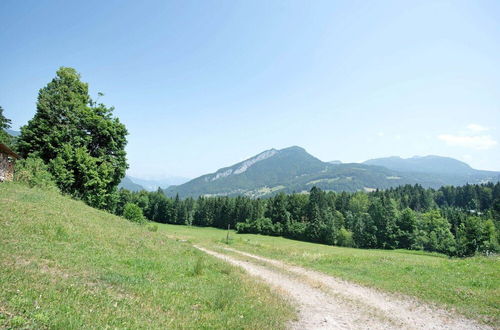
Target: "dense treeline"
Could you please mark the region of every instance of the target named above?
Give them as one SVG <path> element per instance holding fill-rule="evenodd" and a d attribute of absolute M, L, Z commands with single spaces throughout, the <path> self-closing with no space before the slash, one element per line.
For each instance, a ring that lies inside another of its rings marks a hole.
<path fill-rule="evenodd" d="M 478 252 L 489 253 L 498 251 L 500 212 L 500 183 L 477 185 L 468 185 L 460 187 L 443 187 L 437 190 L 408 185 L 382 191 L 349 193 L 326 192 L 313 186 L 309 194 L 280 194 L 268 199 L 253 199 L 245 197 L 204 197 L 183 199 L 166 197 L 161 189 L 151 193 L 144 191 L 134 193 L 124 189 L 120 190 L 116 210 L 117 214 L 122 215 L 125 205 L 132 203 L 140 207 L 147 219 L 162 223 L 235 228 L 241 233 L 252 233 L 281 236 L 295 239 L 327 244 L 352 247 L 394 249 L 398 248 L 441 252 L 453 256 L 470 256 Z"/>

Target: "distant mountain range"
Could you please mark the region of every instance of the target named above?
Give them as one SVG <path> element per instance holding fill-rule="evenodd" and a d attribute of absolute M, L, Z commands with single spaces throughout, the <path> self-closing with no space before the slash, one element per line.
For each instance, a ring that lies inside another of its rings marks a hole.
<path fill-rule="evenodd" d="M 444 185 L 462 185 L 468 183 L 481 183 L 491 181 L 500 181 L 500 172 L 475 170 L 465 163 L 451 158 L 436 156 L 415 157 L 406 159 L 395 157 L 374 159 L 361 163 L 324 162 L 307 153 L 303 148 L 295 146 L 279 150 L 270 149 L 235 165 L 220 169 L 214 173 L 204 175 L 180 185 L 171 186 L 164 191 L 168 196 L 195 197 L 202 195 L 217 196 L 228 196 L 243 195 L 251 197 L 265 197 L 281 192 L 289 193 L 294 192 L 305 192 L 316 186 L 324 190 L 341 191 L 368 191 L 387 188 L 405 184 L 420 184 L 425 187 L 437 188 Z"/>
<path fill-rule="evenodd" d="M 16 131 L 9 129 L 4 130 L 9 134 L 16 137 L 19 136 L 20 136 L 21 132 L 20 131 Z"/>
<path fill-rule="evenodd" d="M 122 179 L 122 180 L 118 186 L 119 189 L 122 188 L 132 191 L 139 191 L 144 190 L 146 189 L 142 186 L 138 184 L 137 184 L 130 179 L 130 177 L 126 176 Z"/>
<path fill-rule="evenodd" d="M 124 188 L 133 191 L 147 190 L 148 191 L 155 191 L 159 188 L 164 189 L 172 185 L 178 185 L 189 181 L 189 178 L 179 177 L 171 177 L 160 179 L 155 180 L 151 179 L 143 179 L 129 176 L 125 176 L 125 177 L 119 185 L 119 188 Z"/>
<path fill-rule="evenodd" d="M 486 175 L 490 172 L 476 170 L 472 168 L 467 164 L 452 158 L 431 155 L 429 156 L 420 157 L 416 156 L 411 158 L 404 159 L 400 157 L 391 157 L 374 159 L 365 161 L 364 164 L 371 165 L 382 166 L 392 170 L 405 172 L 431 173 L 448 175 L 449 174 L 463 175 L 486 174 Z"/>

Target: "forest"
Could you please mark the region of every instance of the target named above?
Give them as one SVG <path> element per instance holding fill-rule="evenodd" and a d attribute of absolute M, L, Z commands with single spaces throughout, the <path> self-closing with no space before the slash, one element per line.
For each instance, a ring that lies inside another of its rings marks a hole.
<path fill-rule="evenodd" d="M 467 185 L 459 187 L 447 186 L 437 189 L 425 189 L 419 185 L 407 185 L 381 191 L 348 193 L 326 192 L 314 186 L 308 194 L 279 194 L 267 199 L 253 199 L 241 196 L 233 197 L 218 196 L 180 199 L 166 197 L 161 189 L 155 192 L 131 192 L 125 189 L 120 190 L 114 213 L 133 219 L 145 218 L 154 222 L 185 225 L 208 226 L 219 228 L 235 228 L 240 233 L 250 233 L 279 236 L 300 240 L 347 247 L 387 249 L 406 249 L 431 251 L 462 257 L 481 253 L 488 254 L 498 252 L 498 243 L 500 215 L 500 183 L 488 183 L 479 185 Z"/>

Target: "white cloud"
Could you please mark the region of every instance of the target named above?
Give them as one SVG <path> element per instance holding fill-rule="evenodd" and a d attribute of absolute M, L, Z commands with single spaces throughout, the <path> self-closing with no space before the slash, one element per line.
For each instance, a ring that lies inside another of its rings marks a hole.
<path fill-rule="evenodd" d="M 466 135 L 441 134 L 437 137 L 448 145 L 452 146 L 456 146 L 470 148 L 481 150 L 489 149 L 495 146 L 498 143 L 491 136 L 487 135 L 466 136 Z"/>
<path fill-rule="evenodd" d="M 489 130 L 489 128 L 482 126 L 478 124 L 470 124 L 466 127 L 471 131 L 476 132 L 481 132 Z"/>
<path fill-rule="evenodd" d="M 377 133 L 377 136 L 382 137 L 385 135 L 384 132 L 381 131 Z"/>

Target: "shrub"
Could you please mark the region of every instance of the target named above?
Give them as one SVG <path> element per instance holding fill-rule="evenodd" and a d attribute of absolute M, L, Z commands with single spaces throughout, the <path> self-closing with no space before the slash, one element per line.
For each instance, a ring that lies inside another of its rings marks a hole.
<path fill-rule="evenodd" d="M 451 226 L 447 220 L 443 218 L 437 210 L 435 210 L 424 213 L 418 223 L 419 228 L 416 235 L 416 239 L 412 249 L 422 249 L 428 251 L 434 251 L 444 253 L 450 255 L 455 255 L 456 251 L 456 244 L 455 239 L 450 230 Z"/>
<path fill-rule="evenodd" d="M 287 223 L 287 227 L 285 231 L 285 236 L 295 239 L 303 240 L 305 239 L 306 223 L 302 222 L 294 221 L 292 221 Z"/>
<path fill-rule="evenodd" d="M 145 217 L 143 216 L 142 209 L 138 206 L 135 204 L 131 203 L 127 203 L 124 208 L 123 215 L 125 218 L 133 222 L 141 224 L 145 223 Z"/>
<path fill-rule="evenodd" d="M 474 216 L 467 217 L 459 227 L 457 234 L 457 255 L 463 257 L 472 256 L 478 252 L 491 253 L 498 251 L 498 244 L 496 238 L 496 230 L 493 222 L 491 219 L 485 220 Z"/>
<path fill-rule="evenodd" d="M 15 166 L 14 181 L 20 182 L 25 184 L 31 187 L 38 187 L 44 189 L 54 190 L 58 190 L 55 182 L 53 177 L 48 170 L 48 166 L 39 158 L 35 157 L 28 157 L 28 158 L 17 161 Z"/>
<path fill-rule="evenodd" d="M 353 233 L 347 230 L 343 227 L 339 230 L 339 231 L 337 235 L 337 245 L 347 247 L 353 247 L 354 245 L 353 237 Z"/>
<path fill-rule="evenodd" d="M 275 225 L 273 225 L 272 220 L 268 218 L 260 218 L 253 220 L 247 219 L 245 222 L 237 223 L 236 228 L 239 233 L 250 233 L 257 234 L 272 235 L 275 233 Z M 278 226 L 276 229 L 281 231 L 281 226 Z"/>

